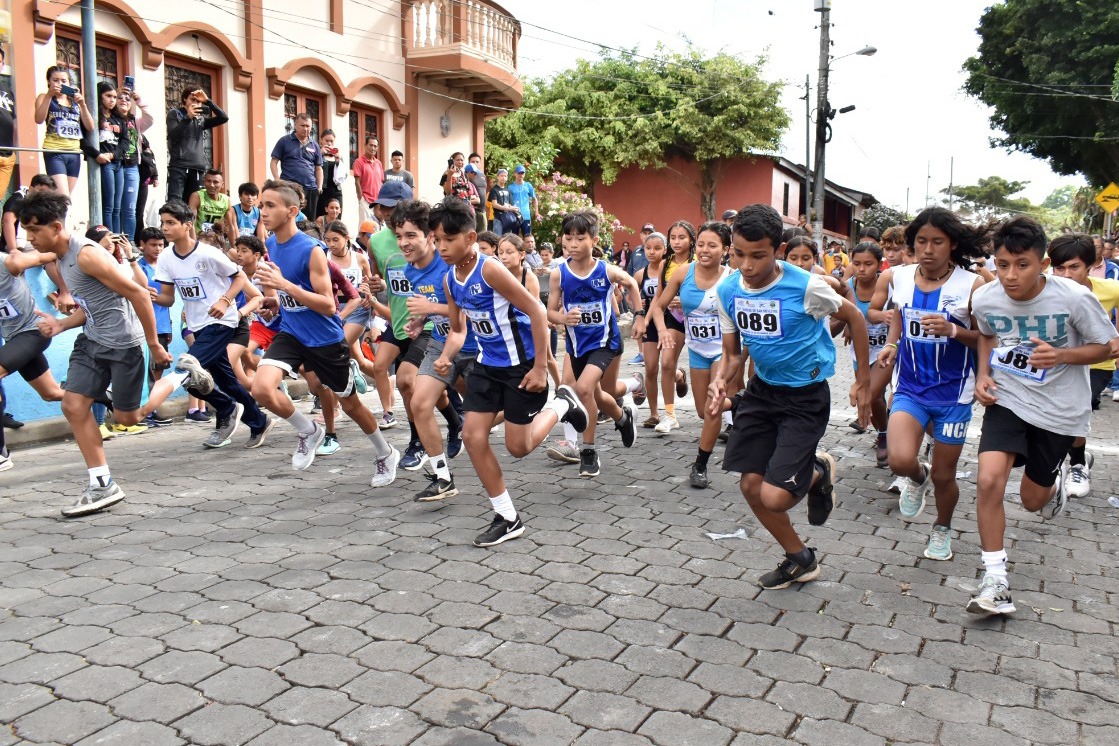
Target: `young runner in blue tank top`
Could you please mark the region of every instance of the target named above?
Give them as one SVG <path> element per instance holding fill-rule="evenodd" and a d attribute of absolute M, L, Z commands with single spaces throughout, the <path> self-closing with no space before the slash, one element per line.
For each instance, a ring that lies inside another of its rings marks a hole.
<path fill-rule="evenodd" d="M 709 398 L 711 412 L 720 411 L 730 381 L 735 377 L 744 341 L 756 369 L 736 410 L 724 460 L 725 470 L 741 472 L 740 488 L 753 513 L 783 548 L 787 558 L 757 581 L 763 588 L 776 589 L 818 578 L 820 570 L 816 552 L 806 546 L 791 524 L 788 512 L 807 495 L 809 523 L 824 524 L 834 505 L 834 458 L 816 448 L 829 423 L 830 391 L 826 380 L 834 373 L 835 349 L 825 321 L 831 314 L 851 327 L 858 364 L 856 394 L 860 422 L 869 421 L 868 378 L 869 361 L 865 320 L 854 305 L 840 297 L 822 278 L 775 258 L 782 248 L 782 218 L 773 208 L 761 204 L 744 207 L 734 220 L 732 252 L 739 262 L 739 271 L 725 279 L 718 288 L 723 349 L 722 373 L 711 382 Z"/>
<path fill-rule="evenodd" d="M 875 361 L 887 341 L 889 327 L 888 323 L 872 323 L 868 316 L 882 262 L 882 249 L 874 242 L 867 241 L 858 244 L 850 253 L 850 265 L 853 275 L 848 281 L 853 300 L 867 321 L 871 361 Z M 879 468 L 888 467 L 887 440 L 887 409 L 883 390 L 875 391 L 873 382 L 871 386 L 872 423 L 876 430 L 876 460 Z M 854 364 L 854 348 L 850 347 L 851 355 Z M 875 365 L 871 365 L 872 378 Z"/>
<path fill-rule="evenodd" d="M 265 183 L 261 195 L 261 219 L 273 234 L 266 243 L 270 261 L 259 263 L 256 275 L 267 296 L 266 304 L 281 311 L 281 327 L 259 365 L 253 384 L 253 396 L 258 402 L 290 423 L 298 433 L 297 447 L 292 459 L 293 469 L 304 470 L 311 465 L 326 433 L 324 428 L 296 410 L 291 400 L 279 388 L 284 376 L 303 368 L 306 376 L 337 394 L 344 411 L 370 439 L 375 454 L 373 487 L 387 486 L 395 480 L 399 452 L 387 443 L 378 429 L 374 415 L 361 401 L 356 391 L 341 321 L 337 315 L 325 253 L 317 241 L 297 230 L 295 220 L 299 210 L 299 195 L 290 182 L 271 180 Z"/>
<path fill-rule="evenodd" d="M 548 341 L 547 319 L 542 305 L 494 258 L 480 253 L 476 246 L 475 217 L 466 202 L 450 197 L 431 209 L 429 220 L 438 252 L 453 269 L 447 273 L 445 283 L 450 329 L 442 353 L 432 366 L 439 375 L 451 374 L 456 356 L 466 341 L 468 323 L 476 337 L 480 354 L 467 380 L 464 433 L 466 450 L 496 513 L 490 528 L 475 539 L 475 546 L 492 546 L 523 535 L 524 524 L 512 503 L 499 463 L 488 438 L 499 411 L 505 414 L 505 447 L 517 459 L 533 451 L 558 421 L 570 421 L 579 432 L 587 427 L 587 412 L 570 386 L 558 386 L 554 400 L 547 403 L 546 349 Z"/>
<path fill-rule="evenodd" d="M 979 334 L 971 328 L 971 294 L 984 283 L 981 277 L 965 269 L 984 256 L 988 229 L 967 227 L 955 214 L 944 208 L 929 208 L 921 212 L 906 228 L 906 239 L 915 249 L 918 263 L 892 270 L 892 296 L 899 309 L 891 321 L 889 340 L 879 356 L 879 362 L 895 366 L 896 386 L 889 418 L 888 460 L 892 472 L 907 479 L 899 497 L 899 514 L 905 521 L 913 520 L 923 511 L 928 491 L 932 488 L 938 512 L 923 556 L 937 560 L 951 559 L 951 520 L 960 495 L 955 472 L 971 420 L 974 385 L 974 352 Z M 934 442 L 932 464 L 919 462 L 918 455 L 927 427 L 931 423 Z"/>
<path fill-rule="evenodd" d="M 593 257 L 592 252 L 599 240 L 599 223 L 596 213 L 584 210 L 568 214 L 562 222 L 562 241 L 566 261 L 550 277 L 548 318 L 553 323 L 566 325 L 567 351 L 575 378 L 574 390 L 588 413 L 589 423 L 584 431 L 580 451 L 580 476 L 596 476 L 602 466 L 594 441 L 599 408 L 615 422 L 625 447 L 631 447 L 636 437 L 636 407 L 619 406 L 615 398 L 620 357 L 623 343 L 613 308 L 613 283 L 621 284 L 627 289 L 629 301 L 636 307 L 640 302 L 640 290 L 635 280 L 620 268 Z"/>
<path fill-rule="evenodd" d="M 708 487 L 707 465 L 722 426 L 722 413 L 709 414 L 707 404 L 707 393 L 712 376 L 717 376 L 722 352 L 722 336 L 719 321 L 717 285 L 731 270 L 722 266 L 722 259 L 731 242 L 731 228 L 721 221 L 713 221 L 700 226 L 695 245 L 696 258 L 686 271 L 682 270 L 671 277 L 650 307 L 644 320 L 634 322 L 642 325 L 652 318 L 662 349 L 674 345 L 674 335 L 667 334 L 663 312 L 671 301 L 679 295 L 684 315 L 685 337 L 688 351 L 691 382 L 697 412 L 704 420 L 699 442 L 697 457 L 690 474 L 691 486 L 702 489 Z"/>

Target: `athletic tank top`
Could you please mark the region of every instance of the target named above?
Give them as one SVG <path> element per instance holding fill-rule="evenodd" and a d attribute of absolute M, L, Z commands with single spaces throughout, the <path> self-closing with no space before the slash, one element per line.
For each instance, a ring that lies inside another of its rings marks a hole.
<path fill-rule="evenodd" d="M 198 213 L 195 220 L 196 231 L 201 232 L 212 229 L 213 225 L 221 222 L 227 215 L 230 204 L 229 195 L 219 194 L 217 198 L 211 199 L 206 190 L 202 189 L 197 192 L 200 199 Z"/>
<path fill-rule="evenodd" d="M 36 304 L 25 275 L 12 275 L 3 261 L 0 261 L 0 337 L 8 341 L 16 335 L 36 328 L 39 319 L 35 313 Z"/>
<path fill-rule="evenodd" d="M 234 209 L 239 235 L 251 235 L 255 234 L 260 217 L 260 211 L 258 207 L 253 207 L 249 213 L 244 212 L 239 203 L 234 205 Z"/>
<path fill-rule="evenodd" d="M 342 322 L 337 314 L 325 315 L 309 309 L 295 298 L 282 291 L 277 291 L 281 315 L 281 330 L 290 334 L 307 347 L 320 347 L 341 342 L 344 338 Z M 313 249 L 320 244 L 305 234 L 297 232 L 288 242 L 281 244 L 273 234 L 266 241 L 269 260 L 278 267 L 285 279 L 308 291 L 314 292 L 309 276 L 309 259 Z"/>
<path fill-rule="evenodd" d="M 581 319 L 576 324 L 568 326 L 566 335 L 568 351 L 576 357 L 581 357 L 597 349 L 621 349 L 622 344 L 620 332 L 613 310 L 612 298 L 613 288 L 608 275 L 606 262 L 597 259 L 594 265 L 586 276 L 577 275 L 566 262 L 560 268 L 560 282 L 565 312 L 578 311 Z"/>
<path fill-rule="evenodd" d="M 328 258 L 335 262 L 342 273 L 353 286 L 357 289 L 363 278 L 362 269 L 355 253 L 351 247 L 349 251 L 350 260 L 347 266 L 343 266 L 332 254 L 328 254 Z"/>
<path fill-rule="evenodd" d="M 916 287 L 915 280 L 919 264 L 904 266 L 893 269 L 893 299 L 898 307 L 902 329 L 895 369 L 897 374 L 897 393 L 908 395 L 931 405 L 967 404 L 972 402 L 974 387 L 974 355 L 972 350 L 954 338 L 924 333 L 920 320 L 926 314 L 939 314 L 970 330 L 970 298 L 977 275 L 956 266 L 943 285 L 927 293 Z"/>
<path fill-rule="evenodd" d="M 483 269 L 486 263 L 499 260 L 476 251 L 477 263 L 465 281 L 459 281 L 452 267 L 448 276 L 448 284 L 454 301 L 465 315 L 476 338 L 479 351 L 478 363 L 496 367 L 510 367 L 534 361 L 535 351 L 529 317 L 510 303 L 485 281 Z"/>
<path fill-rule="evenodd" d="M 730 271 L 723 267 L 718 278 L 710 288 L 703 290 L 698 287 L 695 280 L 695 262 L 688 267 L 687 274 L 680 286 L 679 295 L 685 316 L 685 332 L 688 348 L 697 354 L 707 358 L 716 358 L 722 354 L 722 339 L 719 314 L 718 285 Z"/>
<path fill-rule="evenodd" d="M 645 309 L 647 310 L 655 295 L 660 283 L 659 275 L 650 275 L 648 268 L 645 269 L 646 275 L 641 286 L 641 293 L 643 300 Z"/>
<path fill-rule="evenodd" d="M 413 294 L 422 295 L 435 304 L 447 304 L 447 299 L 444 283 L 449 267 L 439 254 L 435 253 L 427 266 L 420 269 L 409 263 L 404 270 Z M 450 329 L 450 321 L 447 316 L 430 314 L 427 318 L 431 325 L 432 338 L 440 342 L 445 342 Z M 478 349 L 477 341 L 468 323 L 466 337 L 460 352 L 470 354 L 476 353 Z"/>
<path fill-rule="evenodd" d="M 142 344 L 144 340 L 144 332 L 131 304 L 123 297 L 97 279 L 85 273 L 77 264 L 81 251 L 106 251 L 102 247 L 74 233 L 69 240 L 69 250 L 58 262 L 60 272 L 75 301 L 85 312 L 84 334 L 89 340 L 113 349 L 127 349 Z M 122 275 L 127 271 L 121 267 Z"/>
<path fill-rule="evenodd" d="M 65 107 L 58 103 L 57 99 L 52 98 L 50 102 L 45 123 L 46 131 L 43 142 L 43 149 L 76 152 L 80 152 L 80 142 L 82 135 L 80 109 L 79 105 L 73 104 L 69 107 Z"/>
<path fill-rule="evenodd" d="M 885 345 L 888 335 L 889 325 L 884 323 L 878 324 L 871 324 L 868 318 L 868 313 L 871 301 L 863 301 L 858 298 L 855 277 L 848 280 L 855 303 L 867 322 L 867 330 L 870 353 L 869 357 L 872 362 Z M 850 357 L 854 360 L 856 355 L 852 344 L 849 348 Z"/>

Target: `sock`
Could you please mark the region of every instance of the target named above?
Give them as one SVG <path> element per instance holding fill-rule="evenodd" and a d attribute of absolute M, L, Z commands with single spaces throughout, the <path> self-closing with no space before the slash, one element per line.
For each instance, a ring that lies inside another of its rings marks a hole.
<path fill-rule="evenodd" d="M 384 438 L 380 430 L 378 429 L 367 435 L 373 446 L 376 457 L 379 460 L 384 458 L 390 455 L 392 451 L 391 447 Z"/>
<path fill-rule="evenodd" d="M 491 504 L 495 512 L 502 516 L 507 522 L 513 522 L 517 519 L 517 514 L 508 491 L 506 491 L 495 497 L 490 497 Z"/>
<path fill-rule="evenodd" d="M 192 414 L 197 412 L 200 411 L 196 408 L 190 407 L 187 412 Z"/>
<path fill-rule="evenodd" d="M 109 467 L 106 465 L 89 468 L 89 486 L 94 488 L 99 487 L 106 487 L 112 481 Z"/>
<path fill-rule="evenodd" d="M 801 550 L 795 553 L 786 553 L 786 557 L 802 567 L 807 567 L 812 563 L 813 557 L 812 549 L 804 546 Z"/>
<path fill-rule="evenodd" d="M 707 451 L 700 448 L 697 453 L 696 461 L 695 462 L 696 466 L 706 469 L 707 466 L 713 451 Z"/>
<path fill-rule="evenodd" d="M 287 418 L 287 422 L 293 426 L 299 435 L 304 436 L 312 434 L 315 430 L 315 423 L 304 414 L 296 410 L 291 417 Z"/>
<path fill-rule="evenodd" d="M 172 382 L 175 388 L 182 386 L 183 384 L 189 377 L 189 373 L 182 373 L 170 372 L 164 374 L 163 378 Z"/>
<path fill-rule="evenodd" d="M 1086 445 L 1074 446 L 1070 448 L 1068 453 L 1070 466 L 1082 465 L 1082 466 L 1086 464 Z"/>
<path fill-rule="evenodd" d="M 588 443 L 585 442 L 581 444 L 581 448 L 583 451 L 587 451 L 596 452 L 596 446 L 594 442 Z"/>
<path fill-rule="evenodd" d="M 999 551 L 991 552 L 982 551 L 981 556 L 986 572 L 997 577 L 1004 579 L 1007 577 L 1007 567 L 1006 569 L 1007 555 L 1004 549 Z"/>
<path fill-rule="evenodd" d="M 671 417 L 675 417 L 674 412 L 675 407 L 673 402 L 672 404 L 665 404 L 664 407 L 667 416 Z"/>
<path fill-rule="evenodd" d="M 439 410 L 441 414 L 444 418 L 450 430 L 461 430 L 462 423 L 458 413 L 452 405 L 448 403 L 448 406 Z"/>
<path fill-rule="evenodd" d="M 449 467 L 445 454 L 442 453 L 436 456 L 430 456 L 430 463 L 437 478 L 448 481 L 451 479 Z"/>
<path fill-rule="evenodd" d="M 570 409 L 571 405 L 566 399 L 559 397 L 553 397 L 545 406 L 546 409 L 550 409 L 555 412 L 560 420 L 564 418 Z"/>
<path fill-rule="evenodd" d="M 568 442 L 574 445 L 578 439 L 578 434 L 574 427 L 570 423 L 565 421 L 562 424 L 564 439 Z"/>
<path fill-rule="evenodd" d="M 408 423 L 410 430 L 410 442 L 414 443 L 419 441 L 418 433 L 414 424 L 410 419 Z"/>
<path fill-rule="evenodd" d="M 626 393 L 633 393 L 641 389 L 641 381 L 637 377 L 633 376 L 625 381 Z"/>
<path fill-rule="evenodd" d="M 337 440 L 336 433 L 332 432 L 327 432 L 325 437 L 328 438 L 332 438 L 336 440 Z"/>
<path fill-rule="evenodd" d="M 887 432 L 884 430 L 880 430 L 877 435 L 878 443 L 883 444 L 887 443 Z"/>

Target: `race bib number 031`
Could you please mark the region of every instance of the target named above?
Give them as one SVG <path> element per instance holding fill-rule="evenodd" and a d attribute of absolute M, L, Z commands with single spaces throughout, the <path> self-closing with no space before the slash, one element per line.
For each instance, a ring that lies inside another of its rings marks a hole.
<path fill-rule="evenodd" d="M 1040 382 L 1044 380 L 1047 373 L 1047 369 L 1038 369 L 1029 363 L 1029 358 L 1035 349 L 1033 344 L 1020 344 L 1016 346 L 999 347 L 992 350 L 989 362 L 992 369 L 997 369 L 1021 377 Z"/>
<path fill-rule="evenodd" d="M 923 309 L 911 308 L 903 308 L 903 316 L 905 327 L 905 335 L 910 341 L 918 343 L 947 344 L 949 336 L 929 333 L 921 323 L 922 318 L 927 315 L 940 315 L 945 318 L 949 318 L 947 313 Z"/>
<path fill-rule="evenodd" d="M 749 337 L 762 338 L 779 338 L 783 336 L 781 317 L 781 301 L 774 299 L 761 299 L 738 297 L 735 300 L 735 319 L 736 325 L 742 334 Z"/>
<path fill-rule="evenodd" d="M 691 314 L 686 317 L 686 328 L 690 338 L 699 341 L 705 341 L 720 338 L 719 316 L 715 315 Z"/>

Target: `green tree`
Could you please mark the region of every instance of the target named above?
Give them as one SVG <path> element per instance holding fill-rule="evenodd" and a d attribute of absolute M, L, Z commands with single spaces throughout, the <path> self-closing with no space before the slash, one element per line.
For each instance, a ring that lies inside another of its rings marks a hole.
<path fill-rule="evenodd" d="M 632 51 L 613 54 L 604 50 L 597 61 L 582 60 L 548 80 L 529 80 L 522 109 L 486 124 L 486 146 L 508 158 L 527 158 L 542 147 L 554 149 L 561 171 L 589 182 L 613 183 L 621 169 L 633 166 L 652 168 L 664 166 L 667 158 L 678 155 L 699 164 L 701 208 L 710 220 L 714 216 L 716 189 L 727 160 L 756 152 L 776 149 L 790 119 L 779 103 L 781 84 L 766 81 L 759 75 L 763 59 L 747 64 L 724 52 L 709 58 L 692 47 L 682 53 L 669 53 L 659 47 L 654 57 L 641 57 Z"/>
<path fill-rule="evenodd" d="M 968 77 L 964 90 L 994 108 L 990 123 L 1006 134 L 992 139 L 992 145 L 1024 152 L 1047 161 L 1060 174 L 1083 173 L 1093 185 L 1102 186 L 1119 177 L 1119 104 L 1109 95 L 1115 78 L 1119 46 L 1113 30 L 1119 26 L 1119 5 L 1101 0 L 1008 0 L 991 6 L 982 15 L 978 29 L 981 39 L 978 55 L 967 60 L 964 67 Z"/>
<path fill-rule="evenodd" d="M 1080 188 L 1074 185 L 1065 185 L 1052 191 L 1041 204 L 1043 208 L 1051 210 L 1060 210 L 1070 208 L 1077 193 Z"/>
<path fill-rule="evenodd" d="M 1009 181 L 998 175 L 979 179 L 978 184 L 957 186 L 952 189 L 953 199 L 975 214 L 988 216 L 1004 215 L 1008 213 L 1031 212 L 1036 210 L 1035 206 L 1027 199 L 1023 197 L 1015 198 L 1011 196 L 1022 191 L 1030 183 L 1025 181 Z M 947 196 L 950 190 L 946 188 L 940 191 Z"/>
<path fill-rule="evenodd" d="M 909 222 L 910 217 L 901 211 L 879 203 L 868 208 L 863 214 L 861 221 L 864 227 L 875 227 L 881 232 L 894 225 L 903 225 Z"/>

